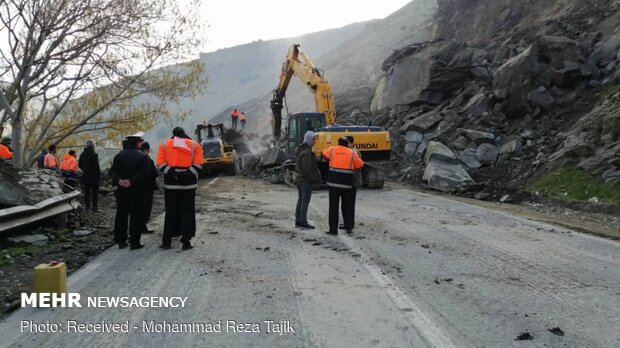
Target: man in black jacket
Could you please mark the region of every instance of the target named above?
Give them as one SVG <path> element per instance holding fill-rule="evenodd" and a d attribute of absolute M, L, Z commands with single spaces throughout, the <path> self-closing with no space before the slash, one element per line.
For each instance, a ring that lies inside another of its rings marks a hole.
<path fill-rule="evenodd" d="M 84 188 L 85 205 L 87 209 L 91 209 L 95 212 L 98 212 L 98 198 L 100 178 L 100 168 L 98 155 L 95 151 L 95 145 L 92 140 L 88 140 L 84 149 L 79 158 L 78 166 L 82 171 L 82 181 Z"/>
<path fill-rule="evenodd" d="M 143 133 L 140 133 L 127 137 L 126 146 L 121 152 L 114 157 L 112 166 L 109 173 L 113 185 L 116 186 L 116 196 L 117 210 L 115 219 L 114 234 L 114 240 L 118 244 L 120 249 L 127 247 L 127 237 L 128 217 L 129 219 L 129 234 L 130 250 L 139 249 L 145 247 L 140 242 L 140 235 L 144 226 L 144 192 L 146 188 L 150 183 L 149 179 L 149 170 L 148 158 L 139 148 L 142 138 Z"/>
<path fill-rule="evenodd" d="M 313 185 L 320 185 L 321 181 L 321 177 L 318 168 L 316 157 L 312 150 L 312 148 L 316 140 L 314 132 L 309 131 L 304 134 L 304 142 L 299 145 L 296 150 L 295 173 L 296 171 L 296 184 L 298 188 L 298 198 L 295 216 L 295 227 L 302 229 L 314 229 L 315 227 L 309 224 L 307 220 L 307 213 L 311 197 Z"/>

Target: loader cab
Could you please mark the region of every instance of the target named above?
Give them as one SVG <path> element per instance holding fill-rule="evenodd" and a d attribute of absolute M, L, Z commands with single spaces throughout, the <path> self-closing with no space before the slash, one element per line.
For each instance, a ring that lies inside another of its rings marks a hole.
<path fill-rule="evenodd" d="M 316 132 L 325 127 L 325 113 L 307 112 L 302 113 L 290 114 L 288 118 L 287 129 L 287 135 L 286 144 L 287 152 L 294 157 L 294 150 L 303 140 L 304 134 L 308 131 L 312 131 Z"/>

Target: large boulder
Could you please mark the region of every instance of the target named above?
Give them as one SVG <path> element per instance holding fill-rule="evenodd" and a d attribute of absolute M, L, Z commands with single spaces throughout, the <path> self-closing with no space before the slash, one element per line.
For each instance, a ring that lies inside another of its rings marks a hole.
<path fill-rule="evenodd" d="M 264 153 L 260 157 L 259 165 L 264 168 L 274 167 L 283 164 L 286 159 L 286 154 L 278 148 L 270 148 Z"/>
<path fill-rule="evenodd" d="M 558 70 L 564 68 L 564 62 L 568 61 L 573 62 L 584 61 L 582 50 L 579 44 L 575 41 L 566 37 L 550 36 L 542 36 L 539 40 L 539 47 L 541 55 L 545 57 L 551 67 Z"/>
<path fill-rule="evenodd" d="M 400 129 L 401 132 L 408 132 L 412 130 L 424 133 L 429 130 L 443 119 L 443 115 L 437 110 L 433 110 L 406 122 Z"/>
<path fill-rule="evenodd" d="M 502 65 L 493 75 L 493 89 L 495 96 L 501 99 L 505 99 L 502 105 L 503 110 L 508 118 L 520 118 L 529 112 L 529 102 L 527 98 L 528 94 L 533 88 L 533 81 L 540 70 L 540 66 L 537 59 L 538 49 L 536 44 L 532 44 L 525 50 Z"/>
<path fill-rule="evenodd" d="M 424 136 L 422 133 L 415 131 L 409 131 L 405 134 L 404 139 L 409 143 L 416 143 L 418 144 L 422 142 Z"/>
<path fill-rule="evenodd" d="M 442 143 L 437 141 L 430 141 L 425 154 L 424 158 L 424 162 L 427 166 L 431 161 L 437 161 L 447 163 L 455 164 L 459 164 L 461 162 L 448 147 Z"/>
<path fill-rule="evenodd" d="M 476 155 L 477 160 L 482 164 L 491 166 L 495 164 L 497 160 L 499 153 L 499 148 L 492 144 L 484 143 L 477 148 Z"/>
<path fill-rule="evenodd" d="M 537 105 L 543 108 L 543 109 L 547 109 L 551 107 L 554 103 L 554 99 L 548 91 L 543 85 L 530 92 L 527 96 L 527 99 Z"/>
<path fill-rule="evenodd" d="M 495 136 L 493 133 L 474 130 L 462 128 L 457 129 L 458 133 L 462 134 L 472 141 L 478 145 L 485 143 L 495 143 Z"/>
<path fill-rule="evenodd" d="M 380 79 L 371 103 L 371 112 L 385 108 L 408 104 L 438 104 L 447 96 L 461 88 L 466 82 L 472 79 L 471 71 L 471 61 L 472 49 L 465 44 L 452 41 L 437 41 L 411 45 L 396 51 L 382 63 L 382 68 L 386 74 Z"/>
<path fill-rule="evenodd" d="M 468 116 L 481 116 L 483 113 L 488 111 L 488 107 L 489 101 L 487 97 L 484 92 L 484 88 L 481 88 L 476 95 L 474 95 L 462 109 L 462 112 Z"/>
<path fill-rule="evenodd" d="M 7 207 L 25 205 L 32 205 L 50 198 L 63 194 L 63 182 L 58 176 L 54 175 L 49 171 L 25 170 L 16 166 L 13 162 L 9 161 L 0 160 L 0 208 Z"/>
<path fill-rule="evenodd" d="M 478 161 L 477 156 L 477 151 L 478 147 L 472 142 L 467 148 L 460 152 L 458 157 L 468 168 L 473 169 L 477 169 L 481 167 L 482 163 Z"/>
<path fill-rule="evenodd" d="M 512 154 L 517 153 L 521 151 L 523 147 L 523 143 L 521 139 L 519 138 L 515 138 L 511 139 L 506 142 L 500 147 L 499 154 Z"/>
<path fill-rule="evenodd" d="M 452 192 L 462 188 L 464 188 L 475 183 L 466 171 L 461 164 L 446 163 L 441 161 L 432 160 L 426 165 L 423 178 L 427 183 L 428 186 L 434 189 L 445 192 Z"/>

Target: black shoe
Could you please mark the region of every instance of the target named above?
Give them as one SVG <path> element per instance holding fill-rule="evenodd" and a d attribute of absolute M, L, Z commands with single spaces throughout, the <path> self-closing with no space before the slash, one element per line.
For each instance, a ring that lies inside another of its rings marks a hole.
<path fill-rule="evenodd" d="M 144 244 L 138 243 L 140 244 L 131 244 L 129 248 L 131 250 L 135 250 L 139 249 L 144 248 Z"/>
<path fill-rule="evenodd" d="M 303 223 L 305 224 L 298 224 L 297 223 L 296 228 L 307 230 L 315 229 L 315 226 L 311 225 L 307 223 Z"/>
<path fill-rule="evenodd" d="M 334 235 L 334 236 L 338 235 L 338 232 L 326 231 L 328 232 L 324 232 L 329 235 Z"/>
<path fill-rule="evenodd" d="M 91 211 L 96 212 L 100 212 L 99 208 L 95 207 L 91 209 L 93 210 Z"/>
<path fill-rule="evenodd" d="M 128 244 L 127 246 L 127 243 L 118 243 L 119 249 L 123 249 L 127 248 Z"/>
<path fill-rule="evenodd" d="M 353 234 L 353 230 L 351 229 L 346 229 L 346 234 L 350 234 L 349 235 Z"/>
<path fill-rule="evenodd" d="M 165 250 L 170 250 L 172 248 L 171 245 L 172 244 L 162 244 L 158 247 Z"/>
<path fill-rule="evenodd" d="M 190 243 L 192 242 L 183 242 L 182 249 L 183 250 L 188 250 L 193 248 L 192 244 Z"/>

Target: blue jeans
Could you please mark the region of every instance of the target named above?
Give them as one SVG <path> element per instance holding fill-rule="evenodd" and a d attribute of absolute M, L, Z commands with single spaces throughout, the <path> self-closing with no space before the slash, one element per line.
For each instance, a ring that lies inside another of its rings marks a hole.
<path fill-rule="evenodd" d="M 298 199 L 296 209 L 295 217 L 296 221 L 296 225 L 302 225 L 307 223 L 307 214 L 312 193 L 312 184 L 308 183 L 304 181 L 297 182 L 298 192 Z"/>

